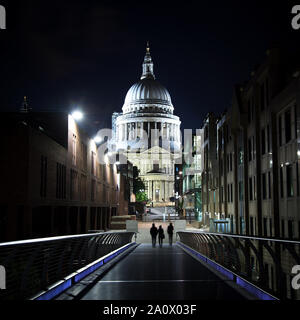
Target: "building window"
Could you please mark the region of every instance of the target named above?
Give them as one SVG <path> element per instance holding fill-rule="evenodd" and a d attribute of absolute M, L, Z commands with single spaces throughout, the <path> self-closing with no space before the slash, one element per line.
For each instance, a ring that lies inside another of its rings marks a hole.
<path fill-rule="evenodd" d="M 221 198 L 221 203 L 225 202 L 224 201 L 224 189 L 222 185 L 221 190 L 221 196 L 220 194 Z"/>
<path fill-rule="evenodd" d="M 292 165 L 287 165 L 286 168 L 286 177 L 287 193 L 287 197 L 292 197 L 294 196 L 293 181 L 292 169 Z"/>
<path fill-rule="evenodd" d="M 280 167 L 280 192 L 281 198 L 284 198 L 284 191 L 283 176 L 283 169 L 284 168 Z"/>
<path fill-rule="evenodd" d="M 252 160 L 252 142 L 251 137 L 248 141 L 248 159 L 250 163 Z"/>
<path fill-rule="evenodd" d="M 289 110 L 285 112 L 285 142 L 287 143 L 292 139 L 292 135 L 291 120 L 291 111 Z"/>
<path fill-rule="evenodd" d="M 256 200 L 256 176 L 253 176 L 253 199 Z"/>
<path fill-rule="evenodd" d="M 281 228 L 282 238 L 285 238 L 285 222 L 282 218 L 281 223 Z"/>
<path fill-rule="evenodd" d="M 233 202 L 233 184 L 231 184 L 231 202 Z"/>
<path fill-rule="evenodd" d="M 103 189 L 102 188 L 103 193 L 102 197 L 103 196 L 102 202 L 103 201 L 105 204 L 107 201 L 107 194 L 106 190 L 107 192 L 106 187 L 105 185 L 102 185 Z"/>
<path fill-rule="evenodd" d="M 66 199 L 66 166 L 63 165 L 59 163 L 57 163 L 56 174 L 56 198 L 59 199 Z"/>
<path fill-rule="evenodd" d="M 87 177 L 85 175 L 81 175 L 81 184 L 80 197 L 82 201 L 86 201 L 87 199 Z"/>
<path fill-rule="evenodd" d="M 102 169 L 102 178 L 105 183 L 107 180 L 107 175 L 106 164 L 102 164 L 104 165 L 101 165 Z"/>
<path fill-rule="evenodd" d="M 265 133 L 265 129 L 262 129 L 261 132 L 261 150 L 263 156 L 266 152 L 266 144 Z"/>
<path fill-rule="evenodd" d="M 263 218 L 263 232 L 265 237 L 268 236 L 267 231 L 267 218 Z"/>
<path fill-rule="evenodd" d="M 96 155 L 92 150 L 91 155 L 91 173 L 94 177 L 96 174 Z"/>
<path fill-rule="evenodd" d="M 71 169 L 70 172 L 70 196 L 71 200 L 73 200 L 77 198 L 78 192 L 78 174 L 75 170 Z"/>
<path fill-rule="evenodd" d="M 238 154 L 239 156 L 238 161 L 239 165 L 242 165 L 244 162 L 244 154 L 242 148 L 240 148 Z"/>
<path fill-rule="evenodd" d="M 288 223 L 288 235 L 289 239 L 293 239 L 294 235 L 294 230 L 292 229 L 294 229 L 293 225 L 293 221 L 291 220 L 289 220 Z"/>
<path fill-rule="evenodd" d="M 93 180 L 91 182 L 91 201 L 95 201 L 96 182 L 97 181 Z"/>
<path fill-rule="evenodd" d="M 270 236 L 271 238 L 273 234 L 272 229 L 272 220 L 270 217 L 269 222 L 270 232 Z"/>
<path fill-rule="evenodd" d="M 253 236 L 254 234 L 254 225 L 253 218 L 251 215 L 250 220 L 250 235 Z"/>
<path fill-rule="evenodd" d="M 244 196 L 243 195 L 243 183 L 241 180 L 239 183 L 239 201 L 243 201 Z"/>
<path fill-rule="evenodd" d="M 252 178 L 253 177 L 249 178 L 249 198 L 251 202 L 253 199 L 253 187 Z"/>
<path fill-rule="evenodd" d="M 272 194 L 271 181 L 271 173 L 269 170 L 268 175 L 268 194 L 270 200 L 272 198 Z"/>
<path fill-rule="evenodd" d="M 47 157 L 41 156 L 41 162 L 40 179 L 40 195 L 43 199 L 44 198 L 47 196 L 47 172 L 48 164 Z"/>
<path fill-rule="evenodd" d="M 230 186 L 228 183 L 227 188 L 227 200 L 229 204 L 230 202 Z"/>
<path fill-rule="evenodd" d="M 81 144 L 82 160 L 82 166 L 84 171 L 87 171 L 87 146 L 83 143 Z"/>
<path fill-rule="evenodd" d="M 159 171 L 159 164 L 153 164 L 153 171 Z"/>
<path fill-rule="evenodd" d="M 76 147 L 76 135 L 73 134 L 72 145 L 72 165 L 75 166 L 76 166 L 76 150 L 77 152 Z"/>
<path fill-rule="evenodd" d="M 263 173 L 262 176 L 262 187 L 263 199 L 265 200 L 267 197 L 266 180 L 266 173 Z"/>

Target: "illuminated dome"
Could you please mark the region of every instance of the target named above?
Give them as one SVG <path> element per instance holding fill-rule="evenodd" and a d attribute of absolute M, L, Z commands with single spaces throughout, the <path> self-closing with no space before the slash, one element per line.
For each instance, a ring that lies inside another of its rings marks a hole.
<path fill-rule="evenodd" d="M 123 108 L 123 112 L 126 113 L 140 111 L 149 111 L 154 108 L 157 109 L 157 112 L 164 113 L 173 113 L 173 107 L 170 95 L 166 88 L 163 86 L 156 80 L 152 78 L 144 78 L 132 86 L 129 90 L 126 96 L 125 101 Z"/>
<path fill-rule="evenodd" d="M 174 109 L 172 103 L 170 95 L 167 89 L 156 80 L 153 70 L 153 64 L 151 56 L 149 46 L 147 50 L 143 65 L 143 73 L 140 81 L 134 84 L 129 90 L 126 96 L 124 105 L 122 109 L 124 114 L 134 112 L 152 112 L 173 114 Z"/>

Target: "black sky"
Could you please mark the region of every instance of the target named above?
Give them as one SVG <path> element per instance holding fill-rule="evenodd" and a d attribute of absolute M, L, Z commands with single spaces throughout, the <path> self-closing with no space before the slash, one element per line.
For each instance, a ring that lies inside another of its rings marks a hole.
<path fill-rule="evenodd" d="M 200 128 L 203 117 L 210 111 L 220 113 L 230 105 L 232 95 L 233 85 L 247 80 L 255 65 L 263 61 L 266 50 L 275 43 L 285 47 L 294 47 L 300 39 L 300 31 L 293 31 L 291 27 L 291 13 L 292 4 L 285 1 L 266 3 L 251 1 L 238 1 L 234 2 L 222 1 L 182 1 L 178 2 L 160 1 L 119 2 L 115 1 L 11 1 L 2 1 L 7 11 L 7 30 L 0 30 L 1 85 L 0 96 L 1 110 L 16 110 L 20 107 L 23 95 L 27 95 L 34 110 L 61 111 L 69 111 L 79 105 L 86 114 L 86 123 L 92 124 L 91 131 L 110 126 L 112 112 L 121 110 L 127 90 L 140 78 L 145 50 L 146 40 L 150 41 L 152 57 L 154 61 L 154 70 L 158 80 L 167 87 L 171 95 L 176 114 L 181 117 L 184 128 Z"/>

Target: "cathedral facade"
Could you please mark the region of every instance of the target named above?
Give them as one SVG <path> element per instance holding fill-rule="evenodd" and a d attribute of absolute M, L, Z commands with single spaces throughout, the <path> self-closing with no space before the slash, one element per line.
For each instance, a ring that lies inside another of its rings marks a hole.
<path fill-rule="evenodd" d="M 113 113 L 113 136 L 111 148 L 115 152 L 121 152 L 125 153 L 128 160 L 139 169 L 141 179 L 144 181 L 147 195 L 153 206 L 163 206 L 172 205 L 172 197 L 174 197 L 174 176 L 175 160 L 180 158 L 181 148 L 181 134 L 180 127 L 181 123 L 179 117 L 174 115 L 174 107 L 168 90 L 156 80 L 149 46 L 148 44 L 143 64 L 143 71 L 140 80 L 131 87 L 128 92 L 122 109 L 123 113 Z"/>

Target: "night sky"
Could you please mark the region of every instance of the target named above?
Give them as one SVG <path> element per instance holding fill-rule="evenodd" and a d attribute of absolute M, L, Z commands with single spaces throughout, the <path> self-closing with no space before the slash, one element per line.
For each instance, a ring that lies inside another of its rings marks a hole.
<path fill-rule="evenodd" d="M 154 63 L 154 71 L 157 78 L 170 91 L 176 115 L 180 116 L 183 128 L 199 128 L 205 115 L 210 111 L 220 113 L 230 106 L 234 84 L 243 82 L 248 79 L 255 66 L 263 61 L 266 50 L 275 44 L 291 48 L 299 43 L 300 31 L 293 31 L 291 27 L 291 4 L 286 1 L 274 1 L 270 4 L 252 1 L 220 2 L 210 0 L 208 5 L 201 1 L 194 2 L 142 1 L 137 2 L 121 1 L 13 1 L 0 1 L 7 9 L 7 30 L 0 30 L 1 83 L 0 103 L 2 111 L 19 110 L 24 95 L 28 96 L 31 108 L 36 111 L 70 111 L 78 106 L 86 113 L 85 121 L 88 125 L 91 133 L 103 127 L 111 127 L 111 115 L 114 110 L 120 112 L 128 89 L 140 78 L 147 39 L 150 41 L 151 53 Z"/>

